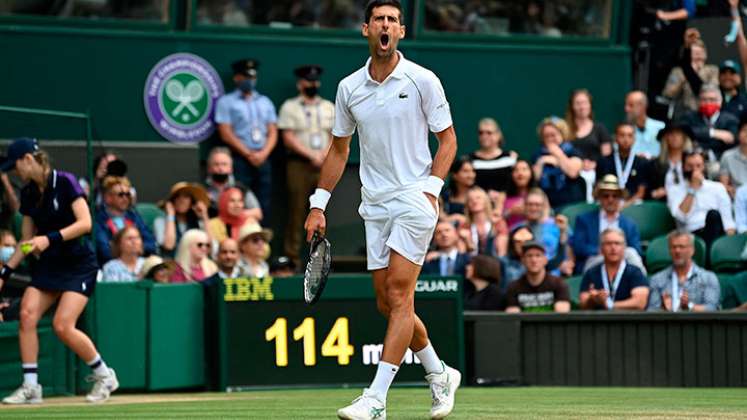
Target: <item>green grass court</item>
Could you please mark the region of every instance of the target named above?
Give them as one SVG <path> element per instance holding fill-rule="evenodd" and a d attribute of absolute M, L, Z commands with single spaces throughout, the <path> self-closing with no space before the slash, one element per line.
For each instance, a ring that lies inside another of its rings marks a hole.
<path fill-rule="evenodd" d="M 465 388 L 458 392 L 457 407 L 449 419 L 569 419 L 589 418 L 602 419 L 640 418 L 655 419 L 747 419 L 747 391 L 743 389 L 586 388 L 566 388 L 528 387 L 524 388 Z M 83 403 L 83 397 L 48 398 L 43 406 L 25 407 L 0 407 L 0 418 L 5 419 L 215 419 L 239 418 L 254 419 L 334 419 L 336 410 L 357 396 L 359 389 L 324 389 L 320 390 L 282 390 L 227 393 L 136 395 L 118 394 L 107 404 L 93 405 Z M 389 419 L 427 419 L 430 400 L 429 391 L 424 388 L 405 388 L 389 391 L 388 412 Z"/>

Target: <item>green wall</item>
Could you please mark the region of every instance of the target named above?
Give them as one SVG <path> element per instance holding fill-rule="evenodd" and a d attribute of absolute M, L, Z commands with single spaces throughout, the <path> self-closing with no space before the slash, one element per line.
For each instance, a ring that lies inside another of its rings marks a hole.
<path fill-rule="evenodd" d="M 150 126 L 143 110 L 143 89 L 146 76 L 155 63 L 173 52 L 192 52 L 206 59 L 223 75 L 225 85 L 230 86 L 230 62 L 240 57 L 256 57 L 262 61 L 258 89 L 269 96 L 278 108 L 284 99 L 295 94 L 293 67 L 305 63 L 321 63 L 325 68 L 321 94 L 333 100 L 337 81 L 364 64 L 367 54 L 364 39 L 346 38 L 220 34 L 213 33 L 86 29 L 58 27 L 0 25 L 0 105 L 7 105 L 93 112 L 95 139 L 105 141 L 164 141 Z M 590 88 L 595 98 L 595 112 L 604 123 L 613 124 L 622 116 L 622 96 L 630 86 L 630 56 L 628 48 L 608 45 L 582 46 L 554 42 L 546 46 L 480 42 L 464 43 L 442 40 L 407 40 L 400 47 L 407 57 L 435 71 L 442 80 L 451 105 L 462 153 L 470 151 L 476 144 L 476 121 L 483 116 L 493 116 L 503 125 L 509 147 L 528 155 L 537 147 L 535 128 L 538 121 L 548 114 L 562 115 L 569 90 L 580 87 Z M 84 131 L 79 124 L 55 119 L 22 116 L 0 113 L 0 138 L 30 133 L 41 138 L 82 139 Z"/>

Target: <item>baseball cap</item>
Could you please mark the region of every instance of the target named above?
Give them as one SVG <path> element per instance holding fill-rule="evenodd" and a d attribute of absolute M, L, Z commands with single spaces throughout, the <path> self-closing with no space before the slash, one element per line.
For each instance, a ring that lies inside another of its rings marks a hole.
<path fill-rule="evenodd" d="M 527 241 L 522 244 L 522 251 L 525 252 L 531 249 L 537 249 L 545 253 L 545 248 L 540 242 L 534 241 Z"/>
<path fill-rule="evenodd" d="M 39 150 L 39 147 L 36 139 L 26 137 L 22 137 L 14 140 L 7 149 L 7 155 L 4 161 L 0 165 L 0 170 L 4 172 L 8 172 L 16 168 L 16 162 L 28 153 L 34 153 Z"/>
<path fill-rule="evenodd" d="M 729 59 L 727 59 L 722 62 L 719 67 L 719 71 L 722 72 L 728 69 L 733 71 L 737 73 L 741 73 L 741 66 L 736 61 Z"/>
<path fill-rule="evenodd" d="M 323 71 L 322 67 L 318 65 L 307 65 L 296 68 L 293 73 L 299 78 L 309 81 L 318 81 Z"/>
<path fill-rule="evenodd" d="M 234 74 L 241 74 L 248 77 L 253 78 L 257 78 L 257 73 L 260 63 L 257 59 L 242 59 L 236 61 L 232 63 L 232 67 Z"/>

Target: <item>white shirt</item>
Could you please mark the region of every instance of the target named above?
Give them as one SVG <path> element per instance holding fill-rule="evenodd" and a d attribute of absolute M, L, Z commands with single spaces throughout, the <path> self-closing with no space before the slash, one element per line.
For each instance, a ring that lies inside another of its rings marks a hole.
<path fill-rule="evenodd" d="M 678 208 L 687 195 L 687 189 L 689 184 L 683 182 L 677 185 L 673 184 L 667 188 L 667 192 L 668 206 L 673 216 L 680 226 L 682 226 L 691 232 L 704 228 L 707 212 L 711 210 L 716 210 L 720 213 L 724 230 L 734 229 L 736 225 L 732 213 L 732 202 L 725 188 L 721 183 L 708 180 L 704 180 L 702 185 L 695 193 L 693 205 L 688 213 L 684 213 Z"/>
<path fill-rule="evenodd" d="M 600 215 L 599 232 L 600 234 L 609 228 L 619 228 L 619 213 L 616 213 L 614 219 L 610 221 L 607 217 L 606 213 L 603 209 L 601 212 L 600 210 Z"/>
<path fill-rule="evenodd" d="M 428 141 L 428 131 L 441 132 L 452 125 L 450 110 L 441 82 L 434 73 L 404 58 L 398 51 L 400 61 L 391 74 L 380 84 L 372 79 L 369 72 L 370 58 L 363 67 L 342 80 L 338 86 L 335 107 L 335 121 L 332 132 L 335 137 L 350 137 L 357 128 L 360 145 L 360 176 L 363 187 L 362 194 L 364 202 L 371 203 L 381 202 L 421 186 L 430 174 L 432 162 Z"/>

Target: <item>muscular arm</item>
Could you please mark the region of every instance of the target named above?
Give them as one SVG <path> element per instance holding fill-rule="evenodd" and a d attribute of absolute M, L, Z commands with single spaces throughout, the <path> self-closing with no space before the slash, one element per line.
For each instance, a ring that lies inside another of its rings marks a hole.
<path fill-rule="evenodd" d="M 327 191 L 332 192 L 344 172 L 345 167 L 349 156 L 351 139 L 353 136 L 339 137 L 334 136 L 332 144 L 321 169 L 320 179 L 318 187 Z"/>
<path fill-rule="evenodd" d="M 450 167 L 456 155 L 457 147 L 457 141 L 455 132 L 452 125 L 444 130 L 435 134 L 439 142 L 438 148 L 432 164 L 431 175 L 444 179 L 447 175 Z"/>

